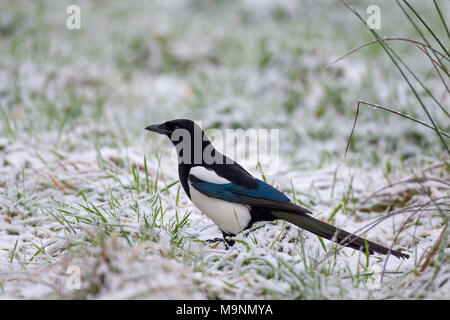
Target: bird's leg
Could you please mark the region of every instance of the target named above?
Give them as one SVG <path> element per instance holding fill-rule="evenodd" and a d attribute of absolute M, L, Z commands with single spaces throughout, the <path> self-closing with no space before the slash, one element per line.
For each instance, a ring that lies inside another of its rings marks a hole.
<path fill-rule="evenodd" d="M 211 239 L 206 239 L 205 242 L 209 243 L 224 242 L 224 239 L 222 238 L 216 238 L 218 237 Z"/>
<path fill-rule="evenodd" d="M 227 233 L 222 232 L 223 236 L 223 238 L 217 238 L 209 239 L 205 240 L 205 242 L 210 243 L 223 242 L 225 246 L 226 250 L 227 250 L 232 247 L 235 243 L 235 241 L 233 240 L 231 240 L 231 236 L 226 234 Z"/>
<path fill-rule="evenodd" d="M 227 250 L 232 247 L 235 243 L 235 241 L 231 239 L 231 236 L 226 234 L 227 233 L 222 232 L 223 236 L 223 239 L 225 246 Z"/>

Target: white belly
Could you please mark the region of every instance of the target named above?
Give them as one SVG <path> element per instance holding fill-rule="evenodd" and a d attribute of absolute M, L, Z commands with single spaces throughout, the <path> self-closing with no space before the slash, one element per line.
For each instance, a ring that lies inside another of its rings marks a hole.
<path fill-rule="evenodd" d="M 247 226 L 251 219 L 251 217 L 248 206 L 230 202 L 219 199 L 209 197 L 199 192 L 189 183 L 189 188 L 192 202 L 206 215 L 223 231 L 228 234 L 237 234 L 243 230 Z"/>

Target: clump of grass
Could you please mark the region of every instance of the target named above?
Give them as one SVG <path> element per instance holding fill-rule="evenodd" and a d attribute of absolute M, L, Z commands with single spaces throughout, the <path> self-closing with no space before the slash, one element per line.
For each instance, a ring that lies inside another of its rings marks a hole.
<path fill-rule="evenodd" d="M 439 107 L 445 117 L 449 119 L 450 115 L 446 109 L 440 104 L 438 100 L 432 92 L 415 73 L 403 60 L 374 29 L 368 27 L 369 30 L 386 53 L 409 87 L 424 112 L 431 123 L 434 130 L 441 142 L 443 148 L 450 156 L 450 150 L 444 137 L 450 137 L 437 126 L 436 121 L 431 114 L 423 99 L 415 87 L 406 75 L 407 71 L 433 100 Z M 426 28 L 433 37 L 439 44 L 443 52 L 440 52 L 432 46 L 420 29 L 403 7 L 398 0 L 395 0 L 396 3 L 426 44 L 419 48 L 424 50 L 427 53 L 427 47 L 435 56 L 439 63 L 434 60 L 427 54 L 426 55 L 432 62 L 434 69 L 437 73 L 448 93 L 448 88 L 445 83 L 436 67 L 437 64 L 442 71 L 449 75 L 443 57 L 448 61 L 450 56 L 447 50 L 442 44 L 435 32 L 428 26 L 424 20 L 406 0 L 404 2 Z M 419 123 L 429 128 L 430 126 L 417 119 L 413 118 L 391 109 L 373 104 L 368 105 L 392 112 Z M 365 21 L 357 11 L 344 1 L 340 1 L 352 12 L 367 26 Z M 440 12 L 438 5 L 434 2 L 435 6 L 443 24 L 447 30 L 446 24 Z M 395 38 L 392 40 L 403 40 L 403 38 Z M 418 41 L 409 40 L 417 45 Z M 357 47 L 358 50 L 366 45 Z M 357 114 L 354 121 L 356 126 Z M 358 103 L 357 115 L 359 108 L 359 101 Z M 354 48 L 350 53 L 356 51 Z"/>
<path fill-rule="evenodd" d="M 411 43 L 417 46 L 424 54 L 424 62 L 430 61 L 436 76 L 441 80 L 442 86 L 446 95 L 450 94 L 447 84 L 441 73 L 445 76 L 449 76 L 447 65 L 450 57 L 448 50 L 442 43 L 436 31 L 431 29 L 421 14 L 405 0 L 403 4 L 409 9 L 409 13 L 398 0 L 394 1 L 421 38 L 423 42 L 412 39 L 397 37 L 382 38 L 374 29 L 368 29 L 376 39 L 357 47 L 332 63 L 334 63 L 356 51 L 369 45 L 379 44 L 400 73 L 427 117 L 431 125 L 408 115 L 384 106 L 360 100 L 358 101 L 355 119 L 345 151 L 347 154 L 358 117 L 360 104 L 369 106 L 398 115 L 408 120 L 413 121 L 426 128 L 432 129 L 440 140 L 442 148 L 448 157 L 450 153 L 446 139 L 450 138 L 450 135 L 437 125 L 438 121 L 433 117 L 430 111 L 430 106 L 425 103 L 423 98 L 406 73 L 410 75 L 423 90 L 426 95 L 431 98 L 439 108 L 442 117 L 448 120 L 450 115 L 446 109 L 439 101 L 431 89 L 425 85 L 425 79 L 421 79 L 403 59 L 389 45 L 386 41 L 397 41 Z M 404 230 L 421 223 L 420 221 L 424 216 L 438 212 L 442 220 L 442 233 L 426 257 L 424 253 L 416 267 L 422 272 L 429 266 L 433 257 L 437 266 L 430 280 L 425 280 L 426 286 L 429 289 L 440 271 L 440 267 L 445 259 L 443 255 L 448 242 L 448 213 L 450 209 L 448 197 L 433 197 L 428 188 L 423 187 L 426 181 L 434 180 L 448 188 L 449 184 L 444 180 L 426 176 L 420 177 L 415 177 L 389 185 L 371 195 L 360 204 L 358 209 L 362 211 L 368 210 L 361 207 L 379 192 L 402 184 L 414 183 L 418 187 L 408 190 L 412 191 L 406 197 L 399 194 L 400 200 L 390 200 L 386 203 L 380 204 L 379 202 L 371 206 L 368 211 L 380 210 L 386 213 L 384 216 L 374 221 L 367 231 L 382 221 L 398 214 L 409 214 L 403 221 L 400 226 L 396 226 L 394 232 L 395 236 L 390 246 L 391 250 Z M 444 18 L 436 1 L 433 3 L 448 37 L 448 29 Z M 366 25 L 365 21 L 356 10 L 348 5 L 344 0 L 340 1 Z M 412 199 L 416 199 L 418 194 L 426 197 L 412 204 L 407 203 Z M 382 282 L 389 257 L 384 262 L 381 280 Z M 439 48 L 435 47 L 427 37 L 431 36 Z M 422 31 L 420 25 L 425 28 L 428 34 Z M 411 17 L 411 13 L 418 20 L 417 22 Z M 415 252 L 413 243 L 410 251 Z M 438 247 L 440 252 L 437 256 Z M 421 273 L 416 273 L 418 277 Z M 417 277 L 421 281 L 425 281 Z"/>

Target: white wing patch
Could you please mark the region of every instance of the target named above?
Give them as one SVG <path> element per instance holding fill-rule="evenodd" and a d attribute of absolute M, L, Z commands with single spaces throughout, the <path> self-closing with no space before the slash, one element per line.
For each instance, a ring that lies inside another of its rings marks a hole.
<path fill-rule="evenodd" d="M 189 174 L 194 176 L 204 181 L 219 184 L 223 184 L 230 183 L 230 181 L 218 175 L 213 171 L 207 169 L 202 166 L 195 166 L 190 169 Z"/>
<path fill-rule="evenodd" d="M 251 219 L 250 210 L 249 206 L 223 200 L 206 196 L 193 187 L 189 181 L 189 189 L 192 201 L 202 212 L 206 215 L 225 233 L 234 235 L 237 234 L 247 227 Z M 213 183 L 222 184 L 230 183 L 230 181 L 215 174 L 215 172 L 208 170 L 201 166 L 198 166 L 191 168 L 189 174 L 194 176 L 201 180 Z"/>

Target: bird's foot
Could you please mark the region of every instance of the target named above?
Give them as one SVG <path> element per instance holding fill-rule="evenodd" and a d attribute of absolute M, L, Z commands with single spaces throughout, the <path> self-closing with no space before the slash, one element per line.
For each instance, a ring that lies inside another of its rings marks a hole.
<path fill-rule="evenodd" d="M 223 238 L 219 238 L 207 239 L 204 241 L 208 243 L 212 243 L 223 242 L 225 246 L 226 251 L 227 250 L 230 249 L 235 243 L 235 241 L 231 239 L 231 237 L 226 235 L 225 234 Z"/>
<path fill-rule="evenodd" d="M 235 243 L 235 241 L 230 238 L 232 237 L 227 237 L 225 235 L 223 239 L 226 249 L 227 250 L 232 247 Z"/>
<path fill-rule="evenodd" d="M 214 238 L 212 239 L 206 239 L 205 242 L 209 243 L 224 242 L 224 239 L 222 238 Z"/>

